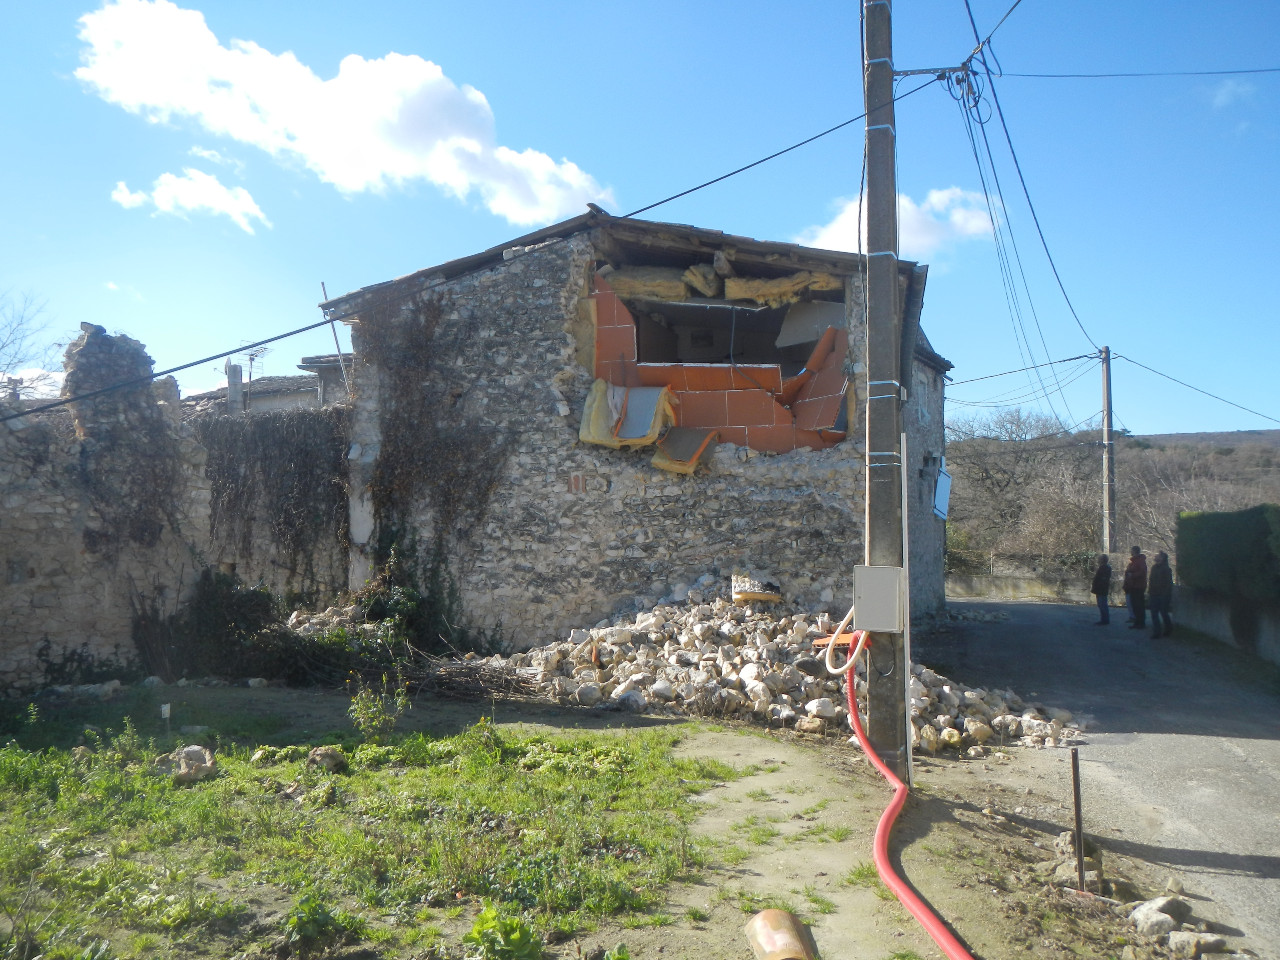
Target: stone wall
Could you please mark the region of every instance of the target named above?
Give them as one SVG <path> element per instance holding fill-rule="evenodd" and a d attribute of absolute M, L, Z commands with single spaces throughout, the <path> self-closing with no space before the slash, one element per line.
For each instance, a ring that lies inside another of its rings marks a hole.
<path fill-rule="evenodd" d="M 933 513 L 934 500 L 944 449 L 943 413 L 944 405 L 944 380 L 942 372 L 917 359 L 909 379 L 907 401 L 903 406 L 903 424 L 907 436 L 905 458 L 907 468 L 908 554 L 912 614 L 914 618 L 936 614 L 944 608 L 945 521 Z"/>
<path fill-rule="evenodd" d="M 785 596 L 809 607 L 843 608 L 852 594 L 852 567 L 863 561 L 863 404 L 866 394 L 861 307 L 850 301 L 850 437 L 829 450 L 766 454 L 723 443 L 691 477 L 666 473 L 649 465 L 652 450 L 618 451 L 578 442 L 579 417 L 592 380 L 588 278 L 596 257 L 589 234 L 577 234 L 452 279 L 434 281 L 429 295 L 439 307 L 404 294 L 381 311 L 368 303 L 352 331 L 357 364 L 350 472 L 352 585 L 368 579 L 392 524 L 377 491 L 389 489 L 378 458 L 389 454 L 387 411 L 429 396 L 438 427 L 423 415 L 422 445 L 442 451 L 433 488 L 417 491 L 401 504 L 394 538 L 402 545 L 415 538 L 417 552 L 442 550 L 473 625 L 500 626 L 511 647 L 523 648 L 562 636 L 566 631 L 680 592 L 707 572 L 726 577 L 737 568 L 758 568 L 778 576 Z M 912 553 L 916 615 L 933 612 L 941 606 L 942 523 L 932 517 L 933 476 L 912 470 L 911 499 L 918 541 Z M 941 377 L 930 374 L 907 410 L 919 455 L 941 455 Z M 375 359 L 394 335 L 429 337 L 422 371 L 412 382 L 394 379 Z M 465 439 L 474 436 L 484 459 L 502 450 L 492 475 L 460 467 L 474 459 Z M 435 434 L 446 429 L 457 442 L 441 446 Z"/>
<path fill-rule="evenodd" d="M 208 562 L 221 572 L 235 574 L 248 584 L 262 584 L 276 593 L 300 603 L 321 601 L 346 589 L 347 569 L 346 536 L 347 519 L 346 456 L 349 444 L 345 408 L 311 406 L 238 416 L 202 415 L 187 422 L 208 453 L 205 474 L 211 491 Z"/>
<path fill-rule="evenodd" d="M 204 563 L 202 533 L 208 525 L 208 488 L 203 475 L 204 451 L 178 422 L 177 385 L 170 379 L 118 390 L 71 405 L 70 411 L 12 420 L 0 426 L 0 572 L 0 694 L 129 667 L 137 660 L 130 630 L 135 609 L 171 612 Z M 150 374 L 151 364 L 141 345 L 125 337 L 108 337 L 102 328 L 84 324 L 82 336 L 68 349 L 65 392 L 75 396 Z"/>
<path fill-rule="evenodd" d="M 0 423 L 0 696 L 105 673 L 115 676 L 140 664 L 132 633 L 136 613 L 164 617 L 175 612 L 206 567 L 237 573 L 247 583 L 263 582 L 277 591 L 333 595 L 346 586 L 345 421 L 337 411 L 302 410 L 253 418 L 216 417 L 204 423 L 225 426 L 213 463 L 198 436 L 202 426 L 180 422 L 177 386 L 171 378 L 147 383 L 153 366 L 142 345 L 124 336 L 113 337 L 89 324 L 67 351 L 65 396 L 78 396 L 140 378 L 143 382 L 48 412 Z M 299 421 L 261 437 L 259 427 L 272 418 Z M 234 495 L 248 480 L 257 494 Z"/>
<path fill-rule="evenodd" d="M 1275 664 L 1280 664 L 1280 604 L 1268 606 L 1241 600 L 1234 601 L 1201 591 L 1176 586 L 1171 615 L 1175 624 L 1190 627 L 1229 645 L 1256 655 Z"/>

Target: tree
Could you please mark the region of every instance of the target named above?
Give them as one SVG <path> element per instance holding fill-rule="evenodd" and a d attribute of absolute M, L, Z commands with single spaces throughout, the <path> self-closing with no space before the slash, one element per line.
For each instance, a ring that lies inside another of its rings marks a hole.
<path fill-rule="evenodd" d="M 990 414 L 953 420 L 947 427 L 947 464 L 954 479 L 950 524 L 969 549 L 1008 554 L 1062 555 L 1093 549 L 1098 537 L 1099 513 L 1095 505 L 1100 499 L 1098 475 L 1094 468 L 1096 432 L 1067 433 L 1053 418 L 1008 407 Z"/>
<path fill-rule="evenodd" d="M 29 294 L 14 295 L 10 290 L 0 293 L 0 397 L 8 399 L 14 390 L 24 397 L 46 392 L 56 379 L 47 370 L 56 360 L 57 345 L 48 341 L 44 302 Z M 25 371 L 36 371 L 17 378 L 17 373 Z"/>

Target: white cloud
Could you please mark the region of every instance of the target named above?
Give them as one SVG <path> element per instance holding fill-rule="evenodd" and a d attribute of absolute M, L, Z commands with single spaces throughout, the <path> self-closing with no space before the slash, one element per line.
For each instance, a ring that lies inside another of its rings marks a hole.
<path fill-rule="evenodd" d="M 112 200 L 128 210 L 146 204 L 150 198 L 145 192 L 131 192 L 127 187 L 124 181 L 118 181 L 111 195 Z"/>
<path fill-rule="evenodd" d="M 1253 83 L 1235 78 L 1226 78 L 1219 82 L 1213 89 L 1211 93 L 1211 104 L 1216 109 L 1222 109 L 1250 98 L 1256 89 Z"/>
<path fill-rule="evenodd" d="M 991 236 L 991 221 L 982 194 L 955 187 L 929 191 L 924 200 L 918 203 L 904 193 L 898 196 L 899 230 L 899 249 L 903 257 L 924 259 L 963 240 Z M 809 227 L 796 237 L 796 242 L 813 247 L 854 252 L 860 248 L 866 251 L 866 205 L 862 204 L 862 224 L 859 223 L 859 197 L 838 201 L 840 209 L 829 223 Z"/>
<path fill-rule="evenodd" d="M 126 295 L 137 301 L 144 301 L 142 295 L 131 285 L 121 285 L 113 281 L 107 280 L 104 285 L 106 289 L 112 293 Z"/>
<path fill-rule="evenodd" d="M 275 54 L 250 41 L 232 39 L 227 47 L 210 31 L 200 11 L 182 9 L 168 0 L 116 0 L 80 19 L 80 38 L 86 45 L 76 75 L 105 100 L 156 123 L 189 118 L 211 133 L 257 147 L 278 159 L 296 161 L 344 193 L 379 191 L 420 178 L 461 199 L 476 193 L 492 212 L 518 225 L 546 222 L 580 212 L 588 201 L 611 202 L 610 194 L 576 164 L 529 149 L 519 152 L 496 143 L 494 115 L 483 93 L 468 85 L 457 85 L 434 63 L 417 56 L 392 53 L 372 61 L 352 54 L 342 59 L 336 75 L 324 81 L 290 52 Z"/>
<path fill-rule="evenodd" d="M 111 198 L 126 209 L 137 207 L 149 202 L 155 206 L 157 212 L 184 216 L 189 212 L 204 212 L 228 217 L 247 233 L 254 234 L 252 222 L 256 220 L 268 228 L 272 226 L 248 191 L 241 187 L 229 188 L 220 182 L 217 177 L 191 168 L 185 168 L 181 176 L 165 172 L 156 180 L 150 193 L 130 191 L 123 181 L 117 184 Z"/>

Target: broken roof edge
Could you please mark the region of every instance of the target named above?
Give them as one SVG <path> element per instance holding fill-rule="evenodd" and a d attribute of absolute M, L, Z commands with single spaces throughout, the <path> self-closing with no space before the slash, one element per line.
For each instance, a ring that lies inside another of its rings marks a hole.
<path fill-rule="evenodd" d="M 733 249 L 735 261 L 785 272 L 809 269 L 840 275 L 854 274 L 866 263 L 866 255 L 810 247 L 778 241 L 762 241 L 689 225 L 612 216 L 597 208 L 474 254 L 409 273 L 400 277 L 363 287 L 318 304 L 327 319 L 347 321 L 355 317 L 370 294 L 399 286 L 416 285 L 419 290 L 428 288 L 435 282 L 450 280 L 503 261 L 506 252 L 515 248 L 533 247 L 552 241 L 565 239 L 589 229 L 603 228 L 616 239 L 653 247 L 674 240 L 685 245 L 689 253 Z M 911 261 L 899 260 L 899 270 L 911 278 L 919 265 Z"/>

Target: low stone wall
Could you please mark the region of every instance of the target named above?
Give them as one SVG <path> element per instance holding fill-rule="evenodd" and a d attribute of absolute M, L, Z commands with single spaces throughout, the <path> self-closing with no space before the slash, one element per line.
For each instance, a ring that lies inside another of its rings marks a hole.
<path fill-rule="evenodd" d="M 1093 595 L 1089 593 L 1089 583 L 1074 579 L 1054 579 L 1012 575 L 978 575 L 948 574 L 945 581 L 946 596 L 953 598 L 964 599 L 1037 600 L 1091 604 L 1095 602 Z M 1113 590 L 1112 600 L 1113 604 L 1124 596 Z"/>
<path fill-rule="evenodd" d="M 1245 601 L 1236 601 L 1176 586 L 1172 612 L 1174 623 L 1189 627 L 1234 647 L 1256 655 L 1273 663 L 1280 664 L 1280 604 L 1270 607 Z"/>

